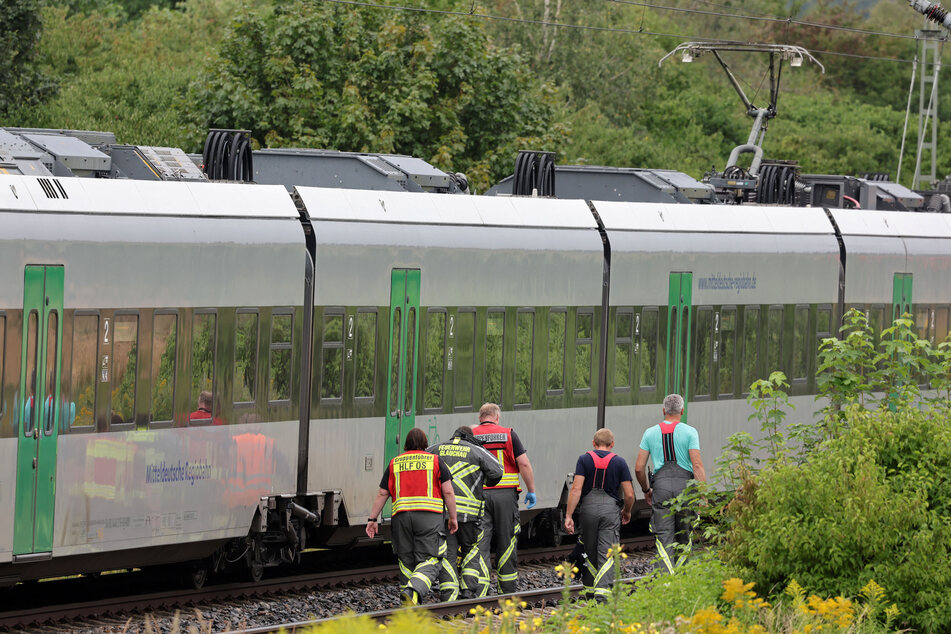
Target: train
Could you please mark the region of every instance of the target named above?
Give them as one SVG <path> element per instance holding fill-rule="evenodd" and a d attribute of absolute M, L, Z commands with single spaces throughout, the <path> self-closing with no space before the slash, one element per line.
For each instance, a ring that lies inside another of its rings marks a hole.
<path fill-rule="evenodd" d="M 687 397 L 687 420 L 699 430 L 704 461 L 713 464 L 731 433 L 759 433 L 746 400 L 750 383 L 780 369 L 789 377 L 791 400 L 803 417 L 814 411 L 817 342 L 835 333 L 846 309 L 864 309 L 878 333 L 898 314 L 912 313 L 920 335 L 939 342 L 948 335 L 951 304 L 951 214 L 901 211 L 513 196 L 190 180 L 83 178 L 0 166 L 0 508 L 0 584 L 116 569 L 174 565 L 197 588 L 212 574 L 234 568 L 258 581 L 267 567 L 297 562 L 306 549 L 365 544 L 364 525 L 383 470 L 413 426 L 425 430 L 431 443 L 447 439 L 458 425 L 475 424 L 483 401 L 502 405 L 501 423 L 518 431 L 535 469 L 538 505 L 521 511 L 525 536 L 550 543 L 560 541 L 566 491 L 575 462 L 600 426 L 614 430 L 618 453 L 632 462 L 644 429 L 660 420 L 664 395 L 675 391 Z"/>

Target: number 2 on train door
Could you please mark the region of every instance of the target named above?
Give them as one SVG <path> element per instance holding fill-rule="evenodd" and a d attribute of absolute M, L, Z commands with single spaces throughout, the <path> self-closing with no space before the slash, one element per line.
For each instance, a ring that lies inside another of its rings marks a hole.
<path fill-rule="evenodd" d="M 391 275 L 391 289 L 389 337 L 384 459 L 386 465 L 394 457 L 400 453 L 405 436 L 415 425 L 416 372 L 418 355 L 420 286 L 420 269 L 393 269 Z"/>
<path fill-rule="evenodd" d="M 20 375 L 17 418 L 18 435 L 14 541 L 14 556 L 51 552 L 52 544 L 58 424 L 60 415 L 60 388 L 62 345 L 62 317 L 64 286 L 64 268 L 60 266 L 26 266 L 24 278 L 24 301 Z"/>
<path fill-rule="evenodd" d="M 689 380 L 692 303 L 692 273 L 688 272 L 670 273 L 669 284 L 669 300 L 667 326 L 667 342 L 666 347 L 667 371 L 665 381 L 665 394 L 678 393 L 684 398 L 685 409 L 684 418 L 686 420 L 686 411 L 689 398 Z"/>

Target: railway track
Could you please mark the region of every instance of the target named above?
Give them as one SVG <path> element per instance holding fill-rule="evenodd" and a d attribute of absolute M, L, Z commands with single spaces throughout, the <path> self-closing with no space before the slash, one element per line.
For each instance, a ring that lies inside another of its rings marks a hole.
<path fill-rule="evenodd" d="M 0 629 L 7 630 L 41 626 L 54 626 L 58 623 L 77 619 L 118 618 L 134 617 L 154 612 L 172 612 L 198 606 L 252 598 L 279 597 L 292 593 L 395 581 L 398 575 L 397 565 L 387 565 L 308 573 L 262 579 L 258 582 L 238 582 L 210 585 L 200 590 L 186 589 L 172 589 L 155 592 L 124 594 L 52 605 L 48 603 L 0 611 Z M 560 561 L 569 556 L 574 547 L 573 542 L 556 547 L 528 549 L 519 551 L 520 566 Z M 654 541 L 648 537 L 621 539 L 628 550 L 638 550 L 650 547 Z M 426 606 L 439 610 L 439 603 Z M 499 597 L 492 597 L 493 604 Z"/>
<path fill-rule="evenodd" d="M 466 617 L 477 605 L 490 610 L 498 606 L 499 602 L 511 598 L 517 598 L 527 605 L 521 612 L 531 611 L 544 610 L 556 606 L 563 598 L 564 586 L 553 587 L 503 595 L 498 595 L 477 599 L 470 599 L 419 606 L 439 618 Z M 334 617 L 237 630 L 225 634 L 269 634 L 279 632 L 293 633 L 303 631 L 311 627 L 345 618 L 345 616 Z M 381 623 L 388 621 L 403 607 L 363 614 Z M 577 597 L 582 590 L 582 584 L 571 584 L 569 588 L 570 597 Z M 621 582 L 632 582 L 640 580 L 642 576 L 622 578 Z"/>

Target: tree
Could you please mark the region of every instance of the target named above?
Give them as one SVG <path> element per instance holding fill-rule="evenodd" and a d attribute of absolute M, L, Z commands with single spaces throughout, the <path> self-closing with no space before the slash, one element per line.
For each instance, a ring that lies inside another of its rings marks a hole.
<path fill-rule="evenodd" d="M 42 26 L 40 18 L 40 2 L 36 0 L 0 0 L 0 14 L 3 18 L 0 22 L 0 50 L 5 51 L 0 57 L 0 85 L 3 89 L 0 93 L 0 117 L 16 107 L 34 106 L 45 100 L 55 92 L 55 85 L 38 71 L 34 63 L 36 47 L 40 37 Z"/>
<path fill-rule="evenodd" d="M 270 12 L 249 11 L 238 16 L 207 71 L 191 85 L 186 103 L 194 129 L 203 130 L 209 127 L 247 128 L 258 145 L 320 147 L 348 151 L 403 153 L 426 159 L 441 169 L 466 171 L 478 190 L 510 172 L 517 148 L 551 149 L 564 131 L 554 121 L 553 88 L 532 77 L 517 50 L 492 47 L 481 25 L 458 18 L 441 18 L 429 25 L 428 16 L 406 12 L 323 5 L 301 0 L 279 4 Z"/>

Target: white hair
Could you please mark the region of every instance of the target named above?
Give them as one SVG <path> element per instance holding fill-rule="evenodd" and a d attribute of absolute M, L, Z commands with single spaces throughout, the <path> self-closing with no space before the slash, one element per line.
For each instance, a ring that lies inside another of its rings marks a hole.
<path fill-rule="evenodd" d="M 665 415 L 674 415 L 682 413 L 684 409 L 684 398 L 678 394 L 670 394 L 663 400 L 663 406 Z"/>

